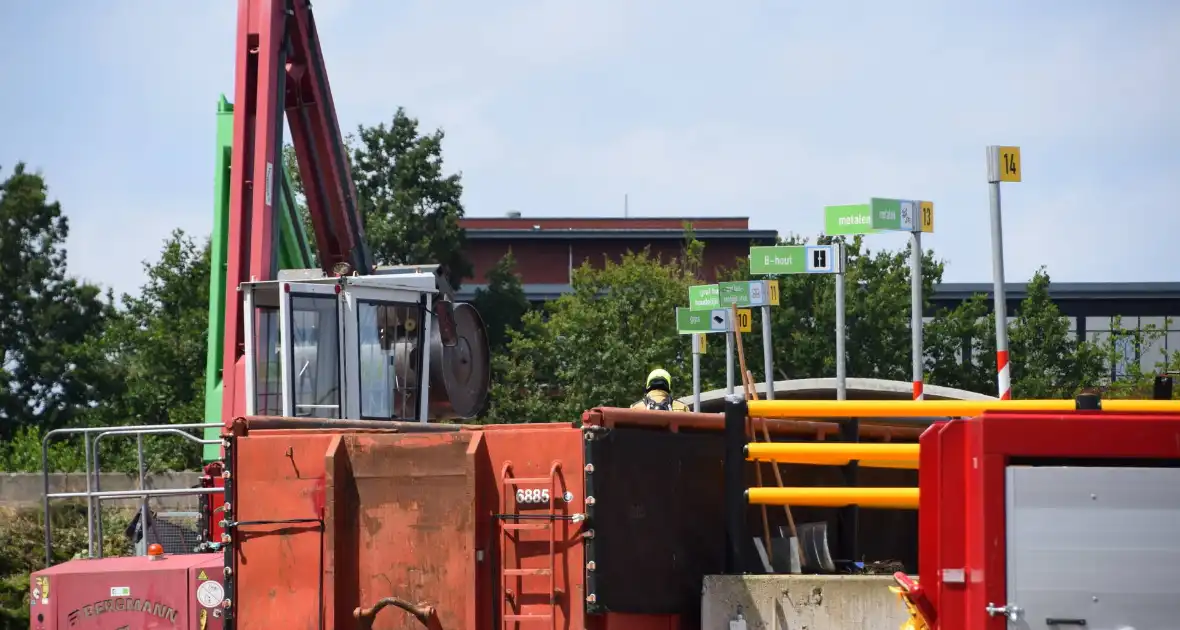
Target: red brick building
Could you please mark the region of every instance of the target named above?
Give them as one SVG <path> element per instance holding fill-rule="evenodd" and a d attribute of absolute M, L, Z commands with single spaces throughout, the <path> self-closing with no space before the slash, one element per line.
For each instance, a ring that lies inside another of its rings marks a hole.
<path fill-rule="evenodd" d="M 704 273 L 710 282 L 716 268 L 732 266 L 736 258 L 748 256 L 750 245 L 774 244 L 778 233 L 773 230 L 750 230 L 748 217 L 718 218 L 532 218 L 511 214 L 507 217 L 467 218 L 462 221 L 467 240 L 467 255 L 474 267 L 473 276 L 464 283 L 459 293 L 459 299 L 469 299 L 477 288 L 486 284 L 485 275 L 511 248 L 526 292 L 533 301 L 551 299 L 569 290 L 573 270 L 588 260 L 594 267 L 601 267 L 605 259 L 619 260 L 627 250 L 638 252 L 649 245 L 653 254 L 661 254 L 665 259 L 681 255 L 685 237 L 684 223 L 691 224 L 695 237 L 705 243 Z"/>

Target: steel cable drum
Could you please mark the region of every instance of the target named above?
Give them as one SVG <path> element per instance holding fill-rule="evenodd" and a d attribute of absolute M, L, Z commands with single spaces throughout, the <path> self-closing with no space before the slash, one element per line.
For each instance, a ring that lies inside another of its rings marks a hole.
<path fill-rule="evenodd" d="M 467 303 L 450 304 L 439 300 L 437 314 L 449 304 L 453 323 L 453 336 L 447 335 L 453 343 L 443 344 L 442 325 L 431 326 L 431 385 L 430 392 L 432 416 L 465 419 L 473 418 L 483 411 L 488 401 L 490 385 L 490 346 L 485 324 L 475 307 Z"/>

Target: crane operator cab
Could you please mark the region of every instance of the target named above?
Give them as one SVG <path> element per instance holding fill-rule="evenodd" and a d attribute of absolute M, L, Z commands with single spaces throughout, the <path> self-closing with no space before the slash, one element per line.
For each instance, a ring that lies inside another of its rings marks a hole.
<path fill-rule="evenodd" d="M 244 302 L 245 384 L 247 414 L 314 418 L 419 421 L 474 417 L 482 411 L 488 399 L 490 364 L 488 339 L 482 318 L 471 304 L 453 302 L 453 291 L 434 265 L 377 268 L 372 275 L 330 276 L 317 269 L 280 271 L 277 280 L 241 283 L 240 292 Z"/>

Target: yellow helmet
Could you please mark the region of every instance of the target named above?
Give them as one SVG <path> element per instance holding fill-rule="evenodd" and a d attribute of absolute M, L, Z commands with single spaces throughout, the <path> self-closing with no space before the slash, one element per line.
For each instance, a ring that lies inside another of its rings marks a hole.
<path fill-rule="evenodd" d="M 653 383 L 662 380 L 664 384 L 670 392 L 671 386 L 671 378 L 669 373 L 665 369 L 659 368 L 658 369 L 652 370 L 647 377 L 645 385 L 645 389 L 650 390 L 653 388 Z"/>

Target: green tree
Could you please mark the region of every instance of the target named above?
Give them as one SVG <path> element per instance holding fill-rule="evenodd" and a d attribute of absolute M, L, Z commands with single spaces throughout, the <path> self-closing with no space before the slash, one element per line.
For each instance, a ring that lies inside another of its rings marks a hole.
<path fill-rule="evenodd" d="M 461 174 L 445 174 L 442 153 L 444 132 L 440 129 L 428 134 L 420 134 L 418 120 L 407 115 L 403 108 L 398 108 L 388 126 L 384 123 L 369 127 L 359 125 L 356 132 L 345 137 L 351 169 L 356 188 L 358 208 L 364 222 L 367 242 L 378 264 L 440 264 L 453 287 L 457 289 L 463 280 L 471 276 L 472 266 L 464 254 L 465 234 L 459 223 L 465 213 L 461 198 L 462 194 Z M 307 233 L 314 234 L 305 203 L 303 186 L 293 146 L 287 145 L 283 151 L 284 163 L 292 179 L 292 186 Z"/>
<path fill-rule="evenodd" d="M 624 255 L 619 262 L 607 260 L 600 270 L 586 263 L 573 271 L 572 292 L 524 314 L 522 330 L 509 330 L 507 349 L 493 358 L 494 382 L 488 420 L 492 422 L 529 422 L 568 421 L 578 418 L 583 410 L 602 405 L 627 406 L 640 397 L 644 376 L 654 367 L 663 367 L 671 373 L 674 386 L 684 391 L 685 383 L 692 383 L 688 338 L 677 334 L 672 308 L 683 303 L 700 262 L 700 248 L 690 243 L 683 258 L 668 261 L 652 255 L 649 250 Z"/>
<path fill-rule="evenodd" d="M 388 126 L 382 123 L 372 127 L 359 126 L 352 150 L 352 169 L 369 244 L 379 264 L 416 264 L 437 263 L 444 267 L 446 276 L 455 288 L 473 272 L 471 265 L 464 255 L 465 235 L 459 222 L 464 215 L 460 174 L 444 174 L 442 152 L 443 131 L 439 129 L 429 134 L 419 134 L 419 121 L 409 116 L 399 107 Z"/>
<path fill-rule="evenodd" d="M 90 425 L 101 426 L 196 423 L 203 422 L 204 362 L 206 347 L 210 253 L 208 240 L 200 245 L 178 229 L 165 241 L 159 260 L 144 266 L 148 277 L 138 296 L 124 294 L 121 308 L 101 337 L 92 342 L 89 352 L 107 358 L 110 377 L 120 383 L 83 416 Z M 182 470 L 200 466 L 200 448 L 174 436 L 145 436 L 148 468 Z M 103 470 L 136 470 L 134 439 L 111 438 L 102 445 Z M 39 433 L 14 442 L 7 456 L 7 465 L 14 470 L 40 470 Z M 52 451 L 54 469 L 77 469 L 80 463 L 69 455 L 69 449 L 63 445 L 60 451 Z M 24 451 L 35 448 L 33 455 Z"/>
<path fill-rule="evenodd" d="M 1144 366 L 1143 355 L 1151 356 L 1149 349 L 1161 346 L 1166 331 L 1152 324 L 1134 328 L 1124 327 L 1121 317 L 1111 317 L 1110 333 L 1103 334 L 1090 345 L 1096 361 L 1099 365 L 1100 375 L 1091 384 L 1101 390 L 1101 396 L 1108 398 L 1152 398 L 1154 377 L 1165 372 L 1175 372 L 1180 370 L 1180 351 L 1172 350 Z M 1172 326 L 1169 318 L 1168 327 Z"/>
<path fill-rule="evenodd" d="M 283 146 L 282 157 L 285 171 L 290 180 L 292 188 L 291 192 L 296 204 L 296 211 L 301 221 L 313 255 L 318 256 L 315 239 L 315 233 L 306 202 L 305 191 L 299 169 L 296 153 L 293 145 L 288 144 Z"/>
<path fill-rule="evenodd" d="M 873 252 L 866 247 L 861 236 L 849 240 L 842 237 L 820 237 L 819 243 L 844 242 L 847 256 L 845 283 L 846 367 L 848 376 L 911 381 L 911 363 L 909 249 Z M 829 275 L 798 274 L 777 277 L 780 289 L 780 305 L 771 309 L 771 324 L 775 380 L 835 376 L 835 278 Z M 760 383 L 764 378 L 761 325 L 757 324 L 743 338 L 747 353 L 747 365 Z M 931 251 L 923 254 L 923 286 L 927 305 L 934 285 L 942 279 L 943 263 L 935 259 Z M 739 258 L 731 269 L 723 274 L 724 279 L 752 280 L 766 277 L 749 275 L 749 258 Z M 724 353 L 708 353 L 702 362 L 704 371 L 725 374 Z M 807 239 L 793 235 L 779 241 L 784 245 L 806 245 Z"/>
<path fill-rule="evenodd" d="M 1009 344 L 1014 397 L 1029 399 L 1072 398 L 1084 387 L 1095 384 L 1101 379 L 1103 368 L 1100 353 L 1092 344 L 1070 338 L 1068 320 L 1050 299 L 1050 277 L 1043 267 L 1036 272 L 1028 285 L 1026 298 L 1022 301 L 1014 321 L 1009 328 Z M 987 335 L 994 340 L 994 317 L 989 320 Z M 989 365 L 995 371 L 995 357 L 993 351 Z"/>
<path fill-rule="evenodd" d="M 480 313 L 488 330 L 489 344 L 493 354 L 498 354 L 508 344 L 508 330 L 520 330 L 523 316 L 530 309 L 530 304 L 523 290 L 520 277 L 515 270 L 515 259 L 510 249 L 485 275 L 487 286 L 476 290 L 473 304 Z"/>
<path fill-rule="evenodd" d="M 111 381 L 105 376 L 103 356 L 89 352 L 88 340 L 101 334 L 112 309 L 109 294 L 105 302 L 99 288 L 67 277 L 67 256 L 62 246 L 68 234 L 68 223 L 59 203 L 49 201 L 47 184 L 41 175 L 27 172 L 24 163 L 18 163 L 10 176 L 0 182 L 0 270 L 0 305 L 0 380 L 0 442 L 11 438 L 19 428 L 33 426 L 46 430 L 71 424 L 82 411 L 102 400 Z"/>
<path fill-rule="evenodd" d="M 209 301 L 210 245 L 207 239 L 200 244 L 180 230 L 174 230 L 163 246 L 159 259 L 154 263 L 144 265 L 147 279 L 138 296 L 124 295 L 122 317 L 106 338 L 109 351 L 117 359 L 125 387 L 120 396 L 99 412 L 103 424 L 167 424 L 198 423 L 203 421 L 204 374 Z M 152 468 L 186 469 L 199 465 L 199 449 L 174 437 L 151 438 Z"/>
<path fill-rule="evenodd" d="M 1044 268 L 1037 271 L 1027 286 L 1027 292 L 1008 327 L 1012 397 L 1026 399 L 1057 399 L 1074 397 L 1082 388 L 1098 385 L 1103 381 L 1104 350 L 1090 343 L 1072 338 L 1069 329 L 1069 321 L 1050 298 L 1051 279 Z M 956 382 L 958 387 L 995 395 L 996 390 L 995 321 L 987 298 L 981 293 L 951 312 L 942 312 L 927 328 L 927 336 L 936 340 L 937 355 L 927 358 L 927 369 L 933 383 Z M 970 360 L 963 361 L 965 344 Z M 957 338 L 959 346 L 951 348 Z"/>

